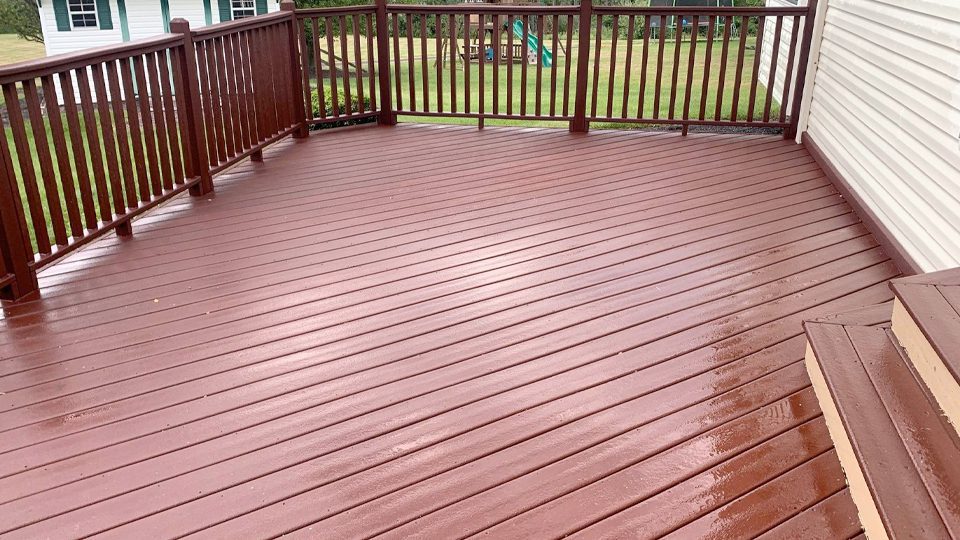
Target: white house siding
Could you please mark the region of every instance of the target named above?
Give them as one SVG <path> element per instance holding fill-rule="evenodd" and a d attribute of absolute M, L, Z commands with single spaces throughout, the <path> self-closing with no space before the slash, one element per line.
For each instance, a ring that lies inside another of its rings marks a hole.
<path fill-rule="evenodd" d="M 960 266 L 960 80 L 960 0 L 829 0 L 825 11 L 824 28 L 812 88 L 807 89 L 810 99 L 805 127 L 827 157 L 925 272 Z"/>
<path fill-rule="evenodd" d="M 42 26 L 44 30 L 44 42 L 47 56 L 72 52 L 88 48 L 110 45 L 122 42 L 120 19 L 115 0 L 111 0 L 110 7 L 113 29 L 109 30 L 102 30 L 98 28 L 82 29 L 60 32 L 57 28 L 52 0 L 43 0 L 40 10 Z"/>
<path fill-rule="evenodd" d="M 789 52 L 794 24 L 794 17 L 784 17 L 781 32 L 774 83 L 774 98 L 779 104 L 782 99 L 787 69 L 789 61 Z M 776 18 L 765 19 L 764 26 L 763 45 L 761 49 L 761 63 L 759 73 L 759 81 L 768 81 L 772 59 L 776 30 Z M 807 0 L 799 0 L 799 2 L 791 2 L 787 0 L 767 0 L 765 4 L 769 7 L 795 7 L 807 5 Z M 798 32 L 795 57 L 799 57 L 800 41 L 802 36 L 803 26 L 802 20 Z M 794 87 L 792 83 L 788 90 L 788 98 L 787 103 L 788 111 L 792 101 Z M 795 61 L 793 71 L 794 77 L 797 70 Z"/>

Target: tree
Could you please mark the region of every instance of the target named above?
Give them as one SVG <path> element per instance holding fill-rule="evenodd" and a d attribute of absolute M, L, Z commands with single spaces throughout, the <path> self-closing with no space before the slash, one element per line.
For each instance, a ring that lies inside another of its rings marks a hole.
<path fill-rule="evenodd" d="M 15 33 L 25 40 L 42 43 L 43 37 L 38 8 L 34 0 L 0 0 L 0 32 L 10 32 Z"/>

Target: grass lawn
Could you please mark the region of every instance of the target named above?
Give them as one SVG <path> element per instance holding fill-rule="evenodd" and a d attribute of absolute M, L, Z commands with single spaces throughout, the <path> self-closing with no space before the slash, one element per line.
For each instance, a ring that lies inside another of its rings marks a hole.
<path fill-rule="evenodd" d="M 45 57 L 45 49 L 43 44 L 27 41 L 14 34 L 0 34 L 0 51 L 4 51 L 0 57 L 0 65 L 4 65 L 29 60 Z"/>

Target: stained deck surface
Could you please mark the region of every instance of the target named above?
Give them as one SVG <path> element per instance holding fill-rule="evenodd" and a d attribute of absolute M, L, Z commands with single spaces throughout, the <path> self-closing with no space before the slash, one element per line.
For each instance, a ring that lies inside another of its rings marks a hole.
<path fill-rule="evenodd" d="M 802 147 L 775 137 L 596 132 L 583 136 L 560 130 L 406 126 L 326 131 L 270 150 L 262 164 L 244 164 L 217 179 L 217 194 L 209 199 L 178 198 L 136 222 L 132 239 L 105 238 L 42 272 L 43 298 L 9 309 L 0 336 L 0 530 L 5 538 L 72 537 L 157 538 L 193 534 L 208 537 L 451 537 L 730 537 L 850 538 L 861 529 L 806 372 L 801 320 L 891 300 L 887 281 L 898 272 Z"/>

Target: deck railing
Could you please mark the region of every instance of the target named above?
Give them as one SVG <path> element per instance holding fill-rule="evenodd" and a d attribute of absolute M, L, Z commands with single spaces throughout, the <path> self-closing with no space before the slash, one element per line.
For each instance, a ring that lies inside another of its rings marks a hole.
<path fill-rule="evenodd" d="M 389 126 L 400 116 L 475 118 L 480 126 L 488 119 L 568 122 L 572 131 L 587 131 L 590 122 L 676 124 L 686 133 L 691 125 L 774 127 L 795 134 L 816 4 L 794 8 L 647 8 L 595 6 L 588 0 L 577 6 L 459 5 L 389 5 L 383 0 L 368 6 L 297 10 L 286 0 L 280 12 L 194 30 L 183 20 L 172 20 L 170 35 L 0 68 L 0 84 L 6 113 L 0 120 L 0 297 L 17 300 L 37 290 L 36 270 L 110 230 L 129 236 L 133 217 L 183 191 L 199 196 L 213 190 L 212 176 L 244 158 L 262 159 L 262 148 L 286 136 L 305 137 L 308 129 L 375 119 Z"/>

